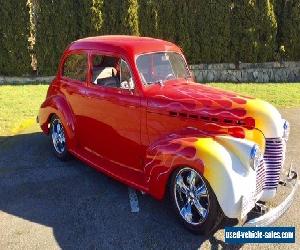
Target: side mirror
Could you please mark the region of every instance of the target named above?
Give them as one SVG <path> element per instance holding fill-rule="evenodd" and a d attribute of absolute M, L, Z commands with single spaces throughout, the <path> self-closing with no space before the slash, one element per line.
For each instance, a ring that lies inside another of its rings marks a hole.
<path fill-rule="evenodd" d="M 128 89 L 129 90 L 130 89 L 129 84 L 127 81 L 123 81 L 122 83 L 121 81 L 120 88 L 123 89 Z"/>
<path fill-rule="evenodd" d="M 133 90 L 134 88 L 134 84 L 132 80 L 132 78 L 130 78 L 128 83 L 128 81 L 125 81 L 127 80 L 121 82 L 120 84 L 120 88 L 122 89 Z"/>

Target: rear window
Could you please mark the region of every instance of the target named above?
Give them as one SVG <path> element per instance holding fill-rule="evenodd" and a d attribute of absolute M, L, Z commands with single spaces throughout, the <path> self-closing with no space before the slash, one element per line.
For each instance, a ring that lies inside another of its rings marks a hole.
<path fill-rule="evenodd" d="M 71 54 L 66 60 L 63 67 L 63 76 L 64 76 L 71 79 L 76 80 L 83 82 L 87 81 L 86 80 L 87 70 L 87 56 L 83 54 Z"/>

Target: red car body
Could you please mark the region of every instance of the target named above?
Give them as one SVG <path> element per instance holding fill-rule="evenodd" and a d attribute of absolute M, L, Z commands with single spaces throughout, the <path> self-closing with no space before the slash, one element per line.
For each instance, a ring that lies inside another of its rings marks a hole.
<path fill-rule="evenodd" d="M 175 169 L 181 166 L 188 166 L 203 174 L 203 160 L 195 157 L 196 153 L 194 142 L 199 138 L 211 138 L 221 135 L 226 135 L 236 138 L 246 138 L 255 142 L 263 149 L 265 144 L 264 137 L 274 137 L 272 133 L 283 133 L 273 123 L 273 119 L 278 117 L 278 127 L 282 127 L 282 121 L 277 112 L 267 106 L 268 115 L 257 113 L 257 122 L 254 116 L 254 105 L 250 105 L 252 98 L 239 95 L 193 82 L 190 76 L 183 79 L 167 79 L 164 84 L 153 84 L 146 87 L 138 70 L 136 61 L 139 55 L 156 52 L 175 52 L 183 57 L 181 49 L 173 44 L 168 42 L 156 39 L 124 36 L 103 36 L 83 39 L 74 42 L 66 49 L 62 57 L 57 74 L 49 88 L 46 99 L 42 105 L 38 117 L 40 125 L 44 133 L 49 134 L 49 125 L 52 115 L 57 115 L 62 122 L 66 133 L 68 151 L 89 165 L 126 184 L 149 194 L 158 199 L 163 198 L 170 175 Z M 130 68 L 135 86 L 134 90 L 97 86 L 92 83 L 92 57 L 94 53 L 118 57 L 126 61 Z M 85 81 L 81 82 L 64 77 L 63 73 L 65 60 L 74 53 L 86 54 L 87 60 L 87 72 Z M 272 130 L 265 127 L 273 125 Z M 228 189 L 232 186 L 227 183 Z M 273 111 L 274 115 L 270 116 Z"/>
<path fill-rule="evenodd" d="M 46 99 L 41 106 L 38 118 L 41 127 L 44 133 L 49 134 L 49 123 L 52 115 L 55 114 L 61 119 L 65 129 L 68 145 L 68 151 L 89 165 L 128 185 L 148 193 L 159 199 L 163 197 L 167 180 L 172 169 L 168 169 L 164 166 L 153 173 L 146 166 L 149 147 L 158 139 L 160 134 L 184 126 L 185 119 L 182 119 L 181 124 L 174 123 L 171 116 L 160 116 L 159 110 L 167 114 L 167 110 L 159 106 L 163 104 L 159 100 L 155 104 L 153 90 L 160 87 L 155 85 L 152 89 L 144 90 L 135 63 L 136 55 L 149 52 L 162 51 L 171 51 L 181 53 L 181 49 L 171 43 L 156 39 L 146 38 L 138 38 L 122 36 L 108 36 L 83 39 L 72 43 L 63 53 L 57 74 L 49 88 Z M 70 54 L 78 52 L 89 54 L 96 51 L 105 54 L 118 56 L 125 60 L 131 68 L 136 88 L 133 92 L 127 90 L 103 88 L 91 84 L 90 62 L 89 60 L 87 79 L 84 84 L 62 77 L 63 67 L 65 60 Z M 170 94 L 176 98 L 176 93 L 170 89 Z M 102 107 L 101 113 L 97 107 Z M 158 133 L 160 128 L 164 129 Z"/>

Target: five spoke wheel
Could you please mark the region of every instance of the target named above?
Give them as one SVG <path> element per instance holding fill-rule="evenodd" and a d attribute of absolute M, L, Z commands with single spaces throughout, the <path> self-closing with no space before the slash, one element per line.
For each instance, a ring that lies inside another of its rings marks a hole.
<path fill-rule="evenodd" d="M 54 152 L 58 158 L 62 160 L 66 160 L 68 157 L 67 147 L 67 143 L 64 129 L 63 125 L 60 120 L 57 116 L 53 116 L 51 120 L 50 128 L 51 142 L 52 143 Z"/>
<path fill-rule="evenodd" d="M 208 190 L 204 181 L 200 175 L 194 170 L 190 168 L 182 168 L 177 174 L 175 178 L 174 192 L 175 196 L 175 201 L 180 214 L 185 221 L 190 224 L 194 225 L 198 225 L 202 223 L 206 220 L 209 210 L 209 201 Z"/>
<path fill-rule="evenodd" d="M 52 123 L 53 127 L 51 136 L 52 136 L 53 145 L 55 149 L 58 153 L 60 153 L 64 152 L 65 148 L 65 137 L 63 128 L 61 123 L 58 119 L 54 119 Z"/>

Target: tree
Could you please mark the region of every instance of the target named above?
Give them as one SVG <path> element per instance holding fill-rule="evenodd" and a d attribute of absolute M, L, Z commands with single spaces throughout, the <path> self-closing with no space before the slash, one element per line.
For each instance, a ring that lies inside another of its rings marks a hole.
<path fill-rule="evenodd" d="M 256 5 L 258 14 L 257 15 L 257 22 L 255 23 L 257 27 L 258 37 L 258 52 L 257 59 L 259 62 L 263 62 L 270 61 L 274 60 L 274 56 L 276 49 L 276 43 L 277 23 L 273 3 L 273 1 L 269 0 L 265 0 L 261 1 L 257 1 Z"/>
<path fill-rule="evenodd" d="M 124 33 L 127 34 L 132 35 L 136 35 L 138 36 L 140 34 L 139 29 L 138 9 L 138 0 L 126 0 L 128 1 L 124 1 L 124 10 L 123 19 Z"/>
<path fill-rule="evenodd" d="M 28 40 L 30 32 L 30 23 L 29 8 L 26 0 L 13 0 L 9 1 L 2 1 L 0 12 L 0 75 L 26 75 L 31 73 L 31 59 L 29 49 L 29 44 Z"/>
<path fill-rule="evenodd" d="M 158 0 L 139 0 L 139 7 L 138 16 L 139 26 L 139 30 L 142 36 L 146 36 L 159 37 L 158 32 L 159 26 L 158 22 L 159 10 Z"/>
<path fill-rule="evenodd" d="M 79 23 L 80 23 L 78 19 L 80 16 L 79 12 L 83 10 L 78 8 L 79 2 L 75 1 L 45 0 L 38 0 L 38 11 L 37 16 L 38 20 L 37 24 L 36 41 L 35 49 L 37 58 L 39 74 L 46 75 L 53 75 L 57 70 L 61 54 L 69 43 L 87 34 L 80 29 Z"/>
<path fill-rule="evenodd" d="M 256 5 L 256 0 L 233 0 L 232 3 L 231 33 L 232 53 L 233 53 L 234 61 L 237 62 L 241 61 L 244 62 L 256 62 L 258 54 L 258 35 L 257 26 L 255 23 L 257 18 Z"/>
<path fill-rule="evenodd" d="M 287 59 L 292 60 L 300 60 L 300 4 L 300 0 L 285 0 L 283 12 L 282 17 L 282 30 L 281 28 L 282 36 L 280 42 L 280 46 L 284 46 L 284 51 L 285 49 Z"/>

